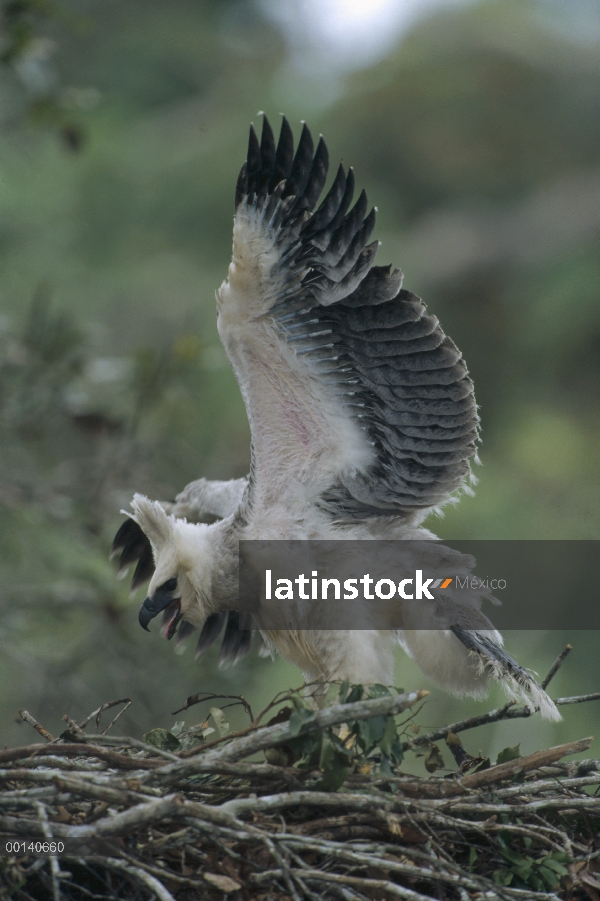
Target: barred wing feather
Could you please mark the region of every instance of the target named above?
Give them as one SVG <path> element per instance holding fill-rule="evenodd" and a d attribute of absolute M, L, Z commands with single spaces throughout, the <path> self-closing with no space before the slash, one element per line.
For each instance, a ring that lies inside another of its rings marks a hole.
<path fill-rule="evenodd" d="M 340 166 L 327 194 L 317 207 L 327 177 L 328 153 L 322 137 L 315 148 L 305 125 L 295 154 L 291 129 L 284 118 L 277 146 L 269 123 L 264 117 L 261 142 L 251 127 L 247 159 L 237 183 L 233 254 L 228 280 L 218 293 L 219 332 L 243 394 L 252 432 L 253 460 L 249 500 L 255 513 L 292 494 L 317 505 L 335 519 L 354 519 L 372 515 L 414 516 L 444 502 L 465 483 L 478 438 L 478 419 L 471 381 L 461 354 L 419 298 L 402 288 L 402 275 L 396 268 L 373 265 L 378 243 L 369 241 L 375 224 L 375 209 L 369 211 L 364 190 L 353 206 L 354 174 Z"/>

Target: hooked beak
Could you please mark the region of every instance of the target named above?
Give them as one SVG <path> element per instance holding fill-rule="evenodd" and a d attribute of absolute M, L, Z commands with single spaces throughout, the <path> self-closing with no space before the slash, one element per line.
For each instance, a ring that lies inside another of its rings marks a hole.
<path fill-rule="evenodd" d="M 148 626 L 149 622 L 161 612 L 178 599 L 174 599 L 171 593 L 159 590 L 151 597 L 147 597 L 144 601 L 140 609 L 138 617 L 140 624 L 144 630 L 149 631 Z"/>

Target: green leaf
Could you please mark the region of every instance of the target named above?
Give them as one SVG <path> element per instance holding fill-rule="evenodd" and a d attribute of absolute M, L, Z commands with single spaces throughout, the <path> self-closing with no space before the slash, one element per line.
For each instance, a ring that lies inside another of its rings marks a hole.
<path fill-rule="evenodd" d="M 381 684 L 376 683 L 369 686 L 368 697 L 371 698 L 375 698 L 387 696 L 391 695 L 390 689 L 388 687 Z"/>
<path fill-rule="evenodd" d="M 297 736 L 300 732 L 306 723 L 313 721 L 315 717 L 315 713 L 307 708 L 302 706 L 301 708 L 294 710 L 289 721 L 289 728 L 291 736 Z"/>
<path fill-rule="evenodd" d="M 393 777 L 394 773 L 391 767 L 389 758 L 382 754 L 382 758 L 379 764 L 379 771 L 383 776 L 388 777 Z"/>
<path fill-rule="evenodd" d="M 177 737 L 180 735 L 185 728 L 185 721 L 177 721 L 171 728 L 171 734 Z"/>
<path fill-rule="evenodd" d="M 359 741 L 365 754 L 368 754 L 380 741 L 385 733 L 387 717 L 382 715 L 365 720 L 359 720 L 355 725 Z"/>
<path fill-rule="evenodd" d="M 292 741 L 292 746 L 298 752 L 302 754 L 304 764 L 307 768 L 312 769 L 318 767 L 321 756 L 321 750 L 325 732 L 314 732 L 297 738 Z"/>
<path fill-rule="evenodd" d="M 532 872 L 528 880 L 530 886 L 537 891 L 541 892 L 545 892 L 547 887 L 543 880 L 534 872 Z"/>
<path fill-rule="evenodd" d="M 530 870 L 534 864 L 534 860 L 530 857 L 524 857 L 516 852 L 509 848 L 504 848 L 501 852 L 504 858 L 515 866 L 524 869 Z"/>
<path fill-rule="evenodd" d="M 404 757 L 404 753 L 401 742 L 398 736 L 396 736 L 392 743 L 390 756 L 394 763 L 397 764 L 401 762 Z"/>
<path fill-rule="evenodd" d="M 183 728 L 185 724 L 182 722 L 178 722 L 172 728 L 172 732 L 178 739 L 183 750 L 188 750 L 202 743 L 205 738 L 216 731 L 214 728 L 206 726 L 204 722 L 192 726 L 187 729 Z"/>
<path fill-rule="evenodd" d="M 510 865 L 510 870 L 520 879 L 526 883 L 531 883 L 532 876 L 535 876 L 534 869 L 536 862 L 530 857 L 525 857 L 508 848 L 504 848 L 500 853 Z"/>
<path fill-rule="evenodd" d="M 469 868 L 471 869 L 478 858 L 478 854 L 476 848 L 471 845 L 469 853 Z"/>
<path fill-rule="evenodd" d="M 363 698 L 364 694 L 364 688 L 361 684 L 353 686 L 347 698 L 346 699 L 346 703 L 351 703 L 359 701 Z"/>
<path fill-rule="evenodd" d="M 333 792 L 337 791 L 344 783 L 349 771 L 350 770 L 338 761 L 336 761 L 335 765 L 328 769 L 318 781 L 314 784 L 314 789 L 318 791 Z"/>
<path fill-rule="evenodd" d="M 321 779 L 315 784 L 315 789 L 325 791 L 336 791 L 344 782 L 349 771 L 346 758 L 340 753 L 331 740 L 330 736 L 324 733 L 322 741 L 319 762 L 319 768 L 323 774 Z"/>
<path fill-rule="evenodd" d="M 320 741 L 318 747 L 318 754 L 315 763 L 322 772 L 326 771 L 332 766 L 336 756 L 336 750 L 331 740 L 331 735 L 327 734 L 327 731 L 323 731 L 320 735 Z"/>
<path fill-rule="evenodd" d="M 520 758 L 522 756 L 520 752 L 520 744 L 513 747 L 508 747 L 499 752 L 496 762 L 496 765 Z"/>
<path fill-rule="evenodd" d="M 338 701 L 341 704 L 345 703 L 347 696 L 349 688 L 349 680 L 345 679 L 342 683 L 339 690 Z"/>
<path fill-rule="evenodd" d="M 226 736 L 230 730 L 230 725 L 223 712 L 220 708 L 212 707 L 210 711 L 218 731 L 220 737 Z"/>
<path fill-rule="evenodd" d="M 156 728 L 142 736 L 142 740 L 151 745 L 161 750 L 171 751 L 178 750 L 181 746 L 177 737 L 165 729 L 161 728 Z"/>
<path fill-rule="evenodd" d="M 311 710 L 310 705 L 301 697 L 297 694 L 293 694 L 291 697 L 291 702 L 295 710 Z"/>
<path fill-rule="evenodd" d="M 506 886 L 510 885 L 514 877 L 512 872 L 508 870 L 503 868 L 494 872 L 492 875 L 493 881 L 497 884 L 502 886 Z"/>
<path fill-rule="evenodd" d="M 444 762 L 439 747 L 433 743 L 425 755 L 424 765 L 426 769 L 429 773 L 433 773 L 438 769 L 444 766 Z"/>
<path fill-rule="evenodd" d="M 553 857 L 553 856 L 549 856 L 540 861 L 541 865 L 552 870 L 560 876 L 565 876 L 569 874 L 568 868 L 564 866 L 564 864 L 558 861 Z"/>
<path fill-rule="evenodd" d="M 543 865 L 540 865 L 537 869 L 539 874 L 549 888 L 553 888 L 558 885 L 560 879 L 558 875 L 550 869 Z"/>
<path fill-rule="evenodd" d="M 382 736 L 379 742 L 379 748 L 386 757 L 393 757 L 393 745 L 397 735 L 397 727 L 393 716 L 388 716 L 386 719 L 385 728 Z"/>

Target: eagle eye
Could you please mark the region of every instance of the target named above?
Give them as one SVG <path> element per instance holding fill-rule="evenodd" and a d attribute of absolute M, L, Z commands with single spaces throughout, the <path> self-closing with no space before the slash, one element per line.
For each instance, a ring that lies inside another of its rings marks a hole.
<path fill-rule="evenodd" d="M 172 592 L 176 590 L 177 586 L 177 578 L 173 577 L 168 580 L 161 586 L 160 585 L 160 590 L 168 592 Z"/>

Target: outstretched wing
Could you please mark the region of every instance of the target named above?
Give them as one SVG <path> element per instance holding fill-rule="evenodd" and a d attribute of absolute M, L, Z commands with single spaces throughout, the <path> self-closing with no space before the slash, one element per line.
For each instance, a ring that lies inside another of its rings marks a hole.
<path fill-rule="evenodd" d="M 378 243 L 369 241 L 375 222 L 375 209 L 368 213 L 364 190 L 352 208 L 354 175 L 340 166 L 325 199 L 316 208 L 326 180 L 329 154 L 321 137 L 315 151 L 310 133 L 304 125 L 295 155 L 290 127 L 284 118 L 278 144 L 265 117 L 260 145 L 251 127 L 248 155 L 237 182 L 233 253 L 228 280 L 218 292 L 218 329 L 243 394 L 252 432 L 251 508 L 264 513 L 279 503 L 315 502 L 335 519 L 361 518 L 370 515 L 408 515 L 443 503 L 464 483 L 478 438 L 478 421 L 472 383 L 460 353 L 418 297 L 402 288 L 400 271 L 373 265 Z"/>
<path fill-rule="evenodd" d="M 195 522 L 224 518 L 238 510 L 248 483 L 246 478 L 228 481 L 212 481 L 200 479 L 188 484 L 173 502 L 163 502 L 163 506 L 169 514 Z M 210 615 L 201 630 L 195 653 L 200 654 L 217 641 L 225 628 L 222 640 L 219 661 L 220 666 L 235 663 L 247 654 L 252 642 L 252 622 L 250 616 L 232 611 Z M 137 523 L 131 519 L 126 519 L 115 536 L 111 550 L 111 557 L 119 555 L 119 575 L 124 576 L 132 565 L 136 564 L 131 585 L 133 591 L 153 576 L 154 562 L 150 541 Z M 181 646 L 196 629 L 190 623 L 182 622 L 177 633 L 176 644 Z M 166 610 L 163 618 L 165 626 L 172 614 Z"/>
<path fill-rule="evenodd" d="M 227 481 L 213 481 L 202 478 L 189 483 L 177 496 L 174 502 L 160 502 L 167 513 L 178 518 L 184 518 L 191 522 L 205 522 L 224 518 L 234 513 L 240 505 L 249 482 L 246 478 Z M 111 560 L 120 553 L 118 567 L 119 578 L 123 578 L 133 563 L 137 563 L 132 579 L 131 587 L 132 591 L 150 579 L 154 571 L 154 561 L 150 541 L 135 521 L 127 518 L 116 533 L 110 553 Z"/>

